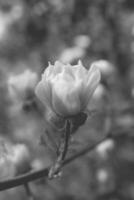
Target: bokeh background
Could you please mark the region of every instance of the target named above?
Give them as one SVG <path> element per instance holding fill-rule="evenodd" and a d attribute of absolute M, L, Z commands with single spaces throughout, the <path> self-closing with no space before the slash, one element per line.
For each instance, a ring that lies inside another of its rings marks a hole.
<path fill-rule="evenodd" d="M 66 63 L 76 64 L 80 58 L 84 66 L 88 69 L 93 61 L 100 60 L 100 69 L 102 73 L 102 79 L 89 105 L 90 115 L 86 123 L 75 134 L 70 147 L 69 154 L 75 153 L 87 144 L 93 144 L 105 135 L 110 134 L 111 138 L 107 140 L 92 151 L 68 165 L 63 169 L 63 173 L 61 177 L 53 180 L 48 180 L 43 177 L 39 180 L 30 183 L 29 186 L 35 200 L 103 200 L 134 200 L 134 134 L 133 130 L 134 126 L 134 4 L 133 0 L 71 0 L 67 1 L 63 0 L 0 0 L 0 150 L 0 181 L 25 173 L 32 169 L 37 170 L 50 165 L 55 160 L 55 139 L 58 135 L 52 135 L 52 140 L 44 134 L 44 130 L 46 125 L 43 118 L 45 109 L 36 97 L 34 93 L 34 89 L 41 77 L 41 74 L 48 65 L 49 60 L 52 64 L 57 60 Z M 24 186 L 19 187 L 0 192 L 0 200 L 6 200 L 10 198 L 12 200 L 33 199 L 27 195 Z"/>

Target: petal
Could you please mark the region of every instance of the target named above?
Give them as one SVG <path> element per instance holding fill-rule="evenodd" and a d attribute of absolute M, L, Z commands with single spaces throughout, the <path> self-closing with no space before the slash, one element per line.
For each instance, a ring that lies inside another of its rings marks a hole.
<path fill-rule="evenodd" d="M 62 62 L 56 61 L 54 65 L 54 69 L 53 72 L 55 75 L 62 72 L 63 68 L 64 68 L 64 64 L 60 63 Z"/>
<path fill-rule="evenodd" d="M 54 109 L 58 114 L 66 116 L 68 115 L 72 115 L 79 112 L 80 110 L 80 102 L 78 94 L 79 94 L 77 90 L 73 88 L 72 87 L 72 86 L 74 82 L 70 81 L 68 83 L 66 74 L 64 79 L 64 77 L 57 79 L 57 80 L 54 85 L 53 83 L 52 98 L 52 102 Z"/>
<path fill-rule="evenodd" d="M 50 85 L 46 82 L 40 81 L 36 87 L 35 89 L 35 93 L 42 103 L 46 106 L 50 107 L 51 109 L 51 89 Z"/>
<path fill-rule="evenodd" d="M 74 67 L 69 64 L 68 63 L 65 67 L 65 72 L 73 78 L 71 79 L 75 79 L 75 74 L 73 68 Z"/>
<path fill-rule="evenodd" d="M 86 68 L 85 68 L 80 60 L 79 59 L 78 63 L 79 64 L 72 67 L 74 71 L 76 79 L 80 79 L 84 80 L 87 75 L 87 71 L 88 72 Z"/>
<path fill-rule="evenodd" d="M 88 81 L 86 85 L 85 94 L 85 106 L 87 105 L 89 101 L 92 96 L 93 93 L 97 87 L 100 81 L 101 76 L 100 71 L 95 65 L 91 67 L 88 74 Z"/>
<path fill-rule="evenodd" d="M 48 66 L 44 71 L 44 72 L 42 76 L 42 78 L 45 77 L 47 78 L 48 77 L 53 73 L 53 69 L 54 67 L 55 66 L 51 65 L 50 61 Z"/>

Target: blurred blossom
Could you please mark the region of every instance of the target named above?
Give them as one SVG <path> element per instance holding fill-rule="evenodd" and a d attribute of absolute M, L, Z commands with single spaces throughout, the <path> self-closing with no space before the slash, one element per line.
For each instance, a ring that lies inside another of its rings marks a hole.
<path fill-rule="evenodd" d="M 92 64 L 89 70 L 86 70 L 86 69 L 82 64 L 80 60 L 77 65 L 72 66 L 69 64 L 65 65 L 58 61 L 56 61 L 54 65 L 49 64 L 49 65 L 42 76 L 42 79 L 38 84 L 36 88 L 36 94 L 38 97 L 47 108 L 49 108 L 55 113 L 61 116 L 66 117 L 77 115 L 85 110 L 100 80 L 100 72 L 96 66 L 96 65 Z"/>
<path fill-rule="evenodd" d="M 108 173 L 106 169 L 99 169 L 97 172 L 97 178 L 99 182 L 104 183 L 106 182 L 109 177 Z"/>
<path fill-rule="evenodd" d="M 4 37 L 5 39 L 5 37 L 7 33 L 8 25 L 10 24 L 10 20 L 8 16 L 7 18 L 3 13 L 4 12 L 0 11 L 0 39 L 1 41 Z"/>
<path fill-rule="evenodd" d="M 66 49 L 63 51 L 59 57 L 59 60 L 64 63 L 71 63 L 75 61 L 76 60 L 81 59 L 85 56 L 86 52 L 86 49 L 89 47 L 90 43 L 90 38 L 88 36 L 84 35 L 79 35 L 81 36 L 77 36 L 74 41 L 74 46 Z"/>
<path fill-rule="evenodd" d="M 103 98 L 106 93 L 106 90 L 102 84 L 99 84 L 96 89 L 94 93 L 93 94 L 93 99 L 95 100 L 99 100 Z"/>
<path fill-rule="evenodd" d="M 1 140 L 0 143 L 0 179 L 6 179 L 10 177 L 10 178 L 18 174 L 27 172 L 30 168 L 30 154 L 28 149 L 26 145 L 24 144 L 18 144 L 14 145 L 6 140 Z"/>
<path fill-rule="evenodd" d="M 19 5 L 20 4 L 13 6 L 12 7 L 9 12 L 5 12 L 1 10 L 0 11 L 0 39 L 2 42 L 2 39 L 6 39 L 7 36 L 8 38 L 9 34 L 9 27 L 15 22 L 21 18 L 23 14 L 23 8 L 21 4 Z"/>
<path fill-rule="evenodd" d="M 95 65 L 100 69 L 103 79 L 104 77 L 108 77 L 114 74 L 115 72 L 115 68 L 114 67 L 109 61 L 105 60 L 100 60 L 95 62 L 94 61 Z"/>
<path fill-rule="evenodd" d="M 106 158 L 109 150 L 112 150 L 114 147 L 114 141 L 111 139 L 107 139 L 107 140 L 98 145 L 96 148 L 97 153 L 103 158 Z"/>
<path fill-rule="evenodd" d="M 11 98 L 11 99 L 16 100 L 24 100 L 27 95 L 27 92 L 29 92 L 33 91 L 37 83 L 38 79 L 38 77 L 36 73 L 31 71 L 31 70 L 28 69 L 26 70 L 21 74 L 15 75 L 10 75 L 8 81 L 8 86 L 9 94 Z"/>
<path fill-rule="evenodd" d="M 3 180 L 14 176 L 14 172 L 15 170 L 14 166 L 11 162 L 9 158 L 10 157 L 11 149 L 11 144 L 8 142 L 4 140 L 3 141 L 0 137 L 0 180 Z"/>
<path fill-rule="evenodd" d="M 74 44 L 78 47 L 85 49 L 89 47 L 91 41 L 90 40 L 89 36 L 85 35 L 79 35 L 78 37 L 77 35 L 74 41 Z"/>
<path fill-rule="evenodd" d="M 109 193 L 115 189 L 115 181 L 113 171 L 109 168 L 104 167 L 106 168 L 101 168 L 97 170 L 96 176 L 98 183 L 97 182 L 98 186 L 98 193 L 101 194 L 108 193 L 109 191 Z"/>
<path fill-rule="evenodd" d="M 44 167 L 44 161 L 41 159 L 37 159 L 39 158 L 35 159 L 34 159 L 31 165 L 32 167 L 32 169 L 37 170 L 43 169 Z"/>
<path fill-rule="evenodd" d="M 20 4 L 16 5 L 14 5 L 12 9 L 12 11 L 10 15 L 12 20 L 12 22 L 14 22 L 18 20 L 19 20 L 23 15 L 24 10 L 23 12 L 23 6 Z"/>
<path fill-rule="evenodd" d="M 24 144 L 17 144 L 13 146 L 12 145 L 11 153 L 9 155 L 9 159 L 14 166 L 15 170 L 15 175 L 28 172 L 30 169 L 30 153 L 26 145 Z"/>

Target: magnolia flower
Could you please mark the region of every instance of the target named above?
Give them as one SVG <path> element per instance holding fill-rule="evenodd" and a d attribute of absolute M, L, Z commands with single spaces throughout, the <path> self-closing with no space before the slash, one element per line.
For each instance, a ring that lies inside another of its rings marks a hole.
<path fill-rule="evenodd" d="M 37 96 L 42 102 L 45 106 L 53 111 L 57 114 L 61 116 L 66 117 L 77 115 L 82 112 L 86 110 L 88 104 L 90 99 L 91 99 L 92 95 L 99 83 L 100 79 L 100 71 L 93 63 L 89 70 L 88 70 L 83 66 L 81 61 L 79 61 L 77 65 L 72 66 L 69 64 L 62 64 L 61 62 L 57 61 L 56 61 L 54 65 L 49 64 L 49 65 L 42 76 L 42 80 L 40 81 L 36 87 L 36 91 L 35 91 Z"/>

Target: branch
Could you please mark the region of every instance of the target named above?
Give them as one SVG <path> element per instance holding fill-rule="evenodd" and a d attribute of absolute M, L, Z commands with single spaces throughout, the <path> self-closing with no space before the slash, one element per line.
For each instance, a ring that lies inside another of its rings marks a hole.
<path fill-rule="evenodd" d="M 48 177 L 49 171 L 51 167 L 50 166 L 47 168 L 36 171 L 30 172 L 23 175 L 18 176 L 11 179 L 10 179 L 0 182 L 0 191 L 8 189 L 22 185 L 23 185 L 27 183 L 35 180 L 38 179 L 46 177 Z M 63 166 L 67 165 L 68 164 L 76 159 L 93 150 L 94 150 L 95 147 L 102 142 L 108 138 L 108 136 L 105 136 L 105 137 L 101 139 L 101 140 L 96 143 L 92 145 L 88 145 L 84 148 L 80 150 L 75 154 L 71 156 L 65 160 L 63 162 Z"/>

